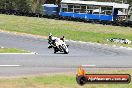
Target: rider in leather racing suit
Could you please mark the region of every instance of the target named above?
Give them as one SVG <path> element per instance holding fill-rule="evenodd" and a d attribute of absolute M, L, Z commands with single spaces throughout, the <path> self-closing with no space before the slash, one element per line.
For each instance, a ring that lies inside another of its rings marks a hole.
<path fill-rule="evenodd" d="M 53 37 L 51 33 L 50 32 L 48 39 L 48 44 L 49 42 L 48 48 L 56 47 L 55 42 L 60 42 L 61 39 L 64 43 L 65 41 L 64 40 L 64 36 L 61 38 Z"/>

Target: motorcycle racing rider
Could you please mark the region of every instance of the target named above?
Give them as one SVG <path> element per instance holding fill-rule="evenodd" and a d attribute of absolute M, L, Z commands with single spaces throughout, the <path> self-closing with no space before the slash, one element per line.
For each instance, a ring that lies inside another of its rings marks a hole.
<path fill-rule="evenodd" d="M 61 38 L 59 38 L 52 36 L 51 32 L 48 37 L 48 41 L 49 45 L 48 46 L 49 49 L 53 47 L 56 47 L 55 42 L 60 42 L 61 39 L 64 43 L 65 41 L 64 40 L 64 36 Z"/>
<path fill-rule="evenodd" d="M 53 37 L 51 33 L 50 33 L 48 37 L 48 43 L 49 43 L 48 47 L 49 49 L 55 46 L 55 39 L 57 39 L 57 37 Z"/>

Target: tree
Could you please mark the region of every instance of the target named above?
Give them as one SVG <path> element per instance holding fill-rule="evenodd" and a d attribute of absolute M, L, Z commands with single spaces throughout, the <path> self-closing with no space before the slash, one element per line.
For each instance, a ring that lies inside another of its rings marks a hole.
<path fill-rule="evenodd" d="M 22 12 L 29 12 L 30 10 L 30 3 L 29 5 L 28 0 L 15 0 L 15 10 L 18 10 Z"/>
<path fill-rule="evenodd" d="M 41 11 L 41 7 L 44 3 L 46 0 L 32 0 L 30 1 L 31 7 L 31 9 L 33 13 L 39 13 Z"/>
<path fill-rule="evenodd" d="M 85 1 L 95 1 L 108 2 L 114 2 L 123 3 L 127 3 L 131 5 L 132 5 L 132 1 L 130 0 L 82 0 Z"/>

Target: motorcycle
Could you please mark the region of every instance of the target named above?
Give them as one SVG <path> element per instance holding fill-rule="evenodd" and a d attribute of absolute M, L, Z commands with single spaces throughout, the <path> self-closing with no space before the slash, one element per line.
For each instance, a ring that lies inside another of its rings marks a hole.
<path fill-rule="evenodd" d="M 64 41 L 60 40 L 59 40 L 55 42 L 55 46 L 53 47 L 54 49 L 54 53 L 59 52 L 57 51 L 64 52 L 66 54 L 70 53 L 69 52 L 68 47 L 70 45 L 66 45 L 66 43 Z"/>

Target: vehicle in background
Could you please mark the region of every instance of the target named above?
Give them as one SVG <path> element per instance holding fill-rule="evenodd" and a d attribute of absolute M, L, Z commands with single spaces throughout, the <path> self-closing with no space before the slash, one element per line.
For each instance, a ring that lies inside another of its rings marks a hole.
<path fill-rule="evenodd" d="M 105 24 L 111 24 L 116 25 L 114 24 L 123 25 L 127 26 L 129 22 L 130 24 L 132 21 L 132 14 L 130 14 L 130 10 L 132 10 L 132 9 L 129 4 L 118 3 L 110 2 L 105 2 L 89 1 L 80 1 L 66 0 L 62 0 L 60 4 L 59 5 L 49 4 L 44 4 L 43 7 L 43 14 L 47 16 L 49 16 L 53 18 L 59 17 L 57 18 L 62 19 L 66 19 L 70 20 L 74 19 L 74 20 L 76 19 L 77 21 L 82 20 L 84 20 L 88 22 L 97 22 Z"/>

